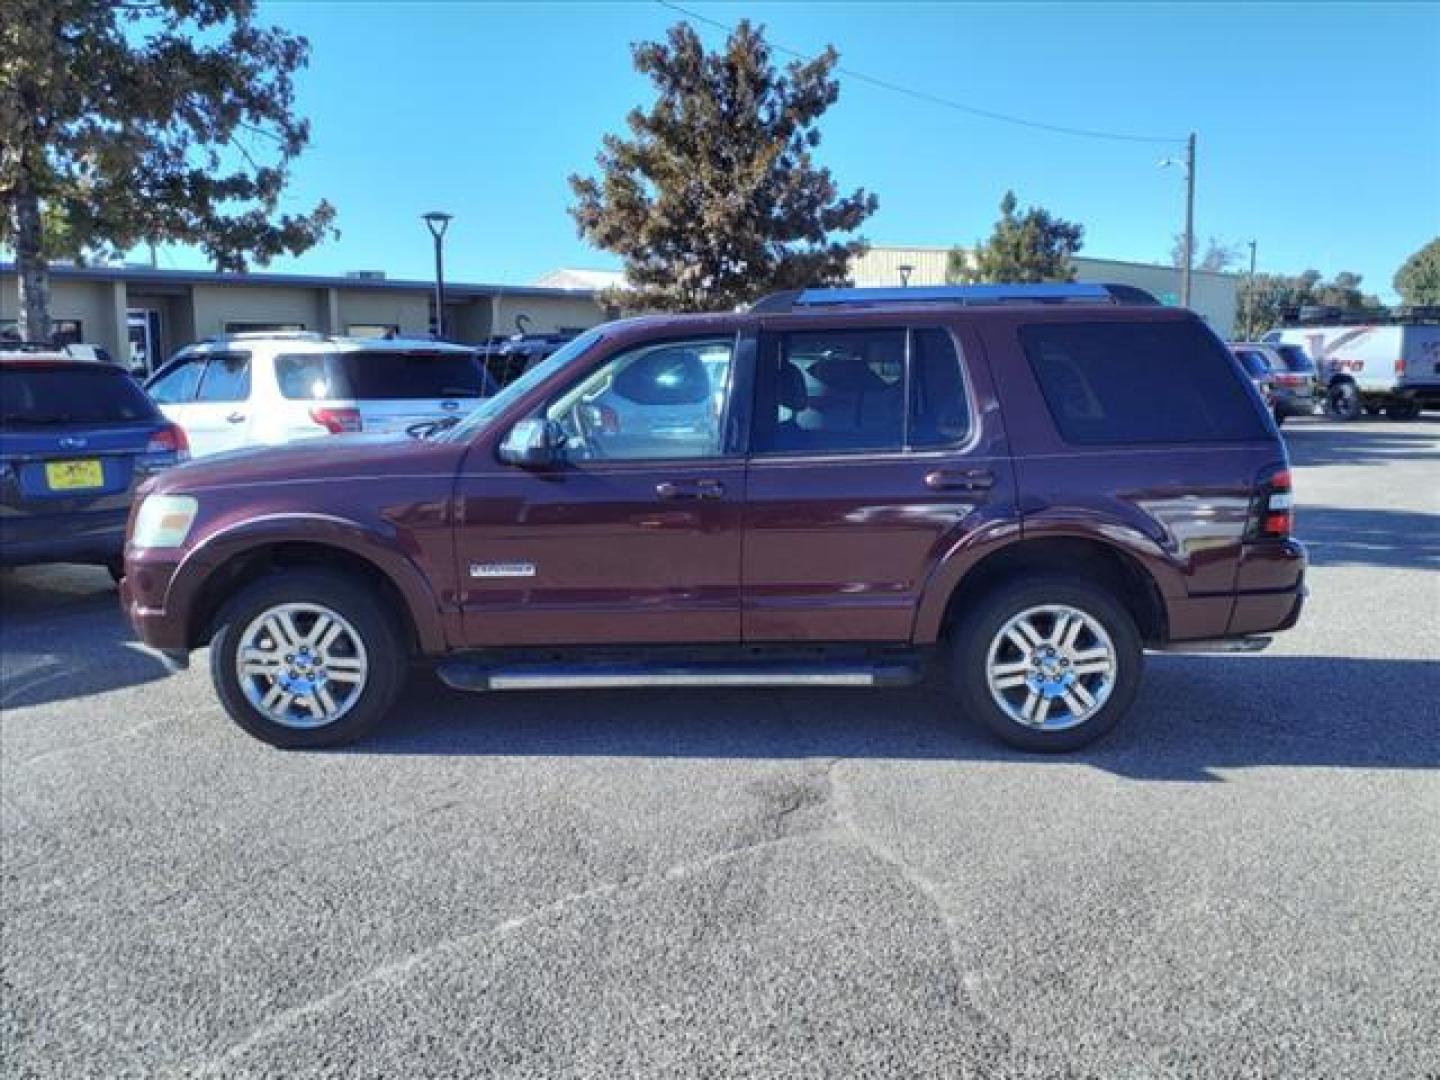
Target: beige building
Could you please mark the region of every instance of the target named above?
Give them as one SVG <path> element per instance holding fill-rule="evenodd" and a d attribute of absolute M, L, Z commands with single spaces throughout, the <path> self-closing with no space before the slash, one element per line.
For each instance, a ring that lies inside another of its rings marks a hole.
<path fill-rule="evenodd" d="M 227 274 L 128 267 L 52 267 L 52 315 L 61 338 L 104 346 L 117 361 L 151 368 L 186 343 L 230 332 L 297 329 L 375 337 L 392 330 L 403 336 L 424 337 L 430 333 L 434 291 L 432 281 L 390 281 L 379 275 L 328 277 L 275 274 Z M 477 343 L 493 335 L 578 331 L 603 322 L 607 314 L 596 301 L 594 288 L 445 284 L 447 338 Z M 12 264 L 0 264 L 0 335 L 13 332 L 18 319 L 18 279 Z"/>
<path fill-rule="evenodd" d="M 906 276 L 911 286 L 944 284 L 950 248 L 928 247 L 875 246 L 851 264 L 854 285 L 863 287 L 904 285 Z M 1076 279 L 1081 281 L 1130 285 L 1146 290 L 1166 304 L 1179 304 L 1181 271 L 1169 266 L 1100 259 L 1078 256 L 1073 259 Z M 1194 270 L 1192 274 L 1191 307 L 1220 335 L 1229 336 L 1234 329 L 1243 277 L 1237 274 Z"/>

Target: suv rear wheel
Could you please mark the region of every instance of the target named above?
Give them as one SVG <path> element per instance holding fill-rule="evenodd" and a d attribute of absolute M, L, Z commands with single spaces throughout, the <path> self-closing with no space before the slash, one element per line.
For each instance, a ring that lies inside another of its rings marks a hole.
<path fill-rule="evenodd" d="M 1332 385 L 1327 392 L 1326 405 L 1330 414 L 1338 420 L 1351 421 L 1358 419 L 1364 410 L 1361 395 L 1357 386 L 1353 382 L 1343 381 Z"/>
<path fill-rule="evenodd" d="M 211 646 L 211 675 L 218 694 L 229 715 L 248 733 L 279 748 L 302 748 L 342 745 L 369 733 L 390 708 L 404 685 L 408 657 L 391 612 L 377 597 L 349 577 L 321 571 L 295 570 L 260 579 L 237 594 L 221 612 Z"/>
<path fill-rule="evenodd" d="M 1128 711 L 1138 690 L 1143 660 L 1138 632 L 1128 611 L 1105 590 L 1083 579 L 1057 576 L 1012 581 L 990 592 L 958 623 L 952 659 L 954 690 L 964 711 L 1011 745 L 1030 751 L 1063 752 L 1087 745 L 1110 731 Z"/>

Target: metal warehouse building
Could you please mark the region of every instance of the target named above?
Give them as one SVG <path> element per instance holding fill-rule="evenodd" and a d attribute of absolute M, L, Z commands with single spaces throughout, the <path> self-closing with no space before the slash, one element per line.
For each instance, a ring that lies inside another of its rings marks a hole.
<path fill-rule="evenodd" d="M 430 332 L 434 285 L 428 281 L 393 281 L 376 274 L 330 277 L 262 273 L 230 274 L 127 267 L 54 266 L 51 271 L 51 311 L 59 338 L 102 345 L 119 361 L 152 368 L 177 349 L 193 341 L 230 332 L 282 329 L 371 336 L 393 331 L 401 335 L 423 337 Z M 522 327 L 531 334 L 582 330 L 607 318 L 592 289 L 445 283 L 447 336 L 457 341 L 478 342 L 493 335 L 510 335 Z M 13 264 L 0 264 L 0 335 L 13 330 L 18 318 L 18 279 Z"/>

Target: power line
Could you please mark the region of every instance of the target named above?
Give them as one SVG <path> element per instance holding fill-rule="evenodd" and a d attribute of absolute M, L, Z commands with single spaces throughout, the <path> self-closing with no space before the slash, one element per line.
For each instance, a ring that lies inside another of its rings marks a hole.
<path fill-rule="evenodd" d="M 1040 121 L 984 109 L 925 91 L 917 90 L 846 67 L 837 66 L 836 71 L 847 78 L 915 99 L 986 119 L 1053 133 L 1123 142 L 1168 144 L 1184 142 L 1186 138 L 1130 134 L 1081 128 Z M 735 27 L 688 9 L 669 0 L 655 0 L 659 5 L 677 12 L 686 17 L 732 34 Z M 803 60 L 813 59 L 810 55 L 771 41 L 773 49 Z"/>

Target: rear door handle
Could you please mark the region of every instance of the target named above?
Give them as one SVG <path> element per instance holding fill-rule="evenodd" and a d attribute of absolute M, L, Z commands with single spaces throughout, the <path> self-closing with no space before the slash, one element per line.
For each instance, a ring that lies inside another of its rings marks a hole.
<path fill-rule="evenodd" d="M 246 418 L 245 414 L 238 412 L 233 412 L 226 417 L 226 422 L 234 424 L 243 422 Z"/>
<path fill-rule="evenodd" d="M 953 470 L 940 469 L 929 472 L 925 477 L 925 485 L 934 490 L 964 490 L 973 491 L 988 490 L 995 485 L 995 477 L 993 472 L 987 469 Z"/>
<path fill-rule="evenodd" d="M 655 492 L 660 499 L 673 500 L 718 499 L 723 497 L 725 490 L 723 482 L 711 479 L 700 480 L 662 481 L 656 485 Z"/>

